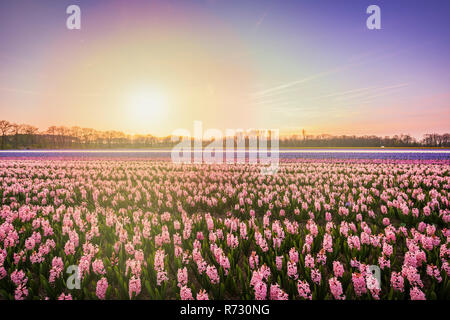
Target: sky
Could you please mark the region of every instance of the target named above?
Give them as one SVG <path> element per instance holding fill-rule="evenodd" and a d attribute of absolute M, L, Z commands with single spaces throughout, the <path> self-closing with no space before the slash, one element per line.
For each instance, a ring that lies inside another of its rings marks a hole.
<path fill-rule="evenodd" d="M 450 1 L 446 0 L 299 0 L 293 1 L 239 0 L 1 0 L 0 8 L 0 118 L 13 122 L 31 124 L 42 129 L 55 125 L 88 127 L 100 130 L 118 130 L 133 134 L 170 135 L 175 129 L 184 128 L 193 132 L 193 120 L 203 121 L 203 129 L 279 129 L 281 134 L 300 133 L 303 128 L 309 134 L 392 135 L 406 133 L 419 138 L 425 133 L 450 132 Z M 74 3 L 81 8 L 81 30 L 68 30 L 66 8 Z M 373 3 L 381 8 L 381 30 L 368 30 L 366 8 Z"/>

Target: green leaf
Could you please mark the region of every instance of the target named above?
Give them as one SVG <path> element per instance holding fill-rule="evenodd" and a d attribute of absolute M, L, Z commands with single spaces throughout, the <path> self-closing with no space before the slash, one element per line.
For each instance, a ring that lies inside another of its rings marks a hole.
<path fill-rule="evenodd" d="M 437 300 L 437 296 L 435 292 L 433 290 L 430 295 L 430 299 L 433 300 Z"/>
<path fill-rule="evenodd" d="M 88 299 L 91 298 L 90 295 L 90 293 L 87 287 L 84 287 L 83 290 L 85 297 L 86 298 Z"/>
<path fill-rule="evenodd" d="M 393 288 L 391 288 L 388 296 L 388 300 L 392 300 L 393 296 L 394 293 Z"/>
<path fill-rule="evenodd" d="M 7 290 L 1 289 L 0 290 L 0 296 L 5 299 L 9 299 L 9 294 L 5 291 Z"/>

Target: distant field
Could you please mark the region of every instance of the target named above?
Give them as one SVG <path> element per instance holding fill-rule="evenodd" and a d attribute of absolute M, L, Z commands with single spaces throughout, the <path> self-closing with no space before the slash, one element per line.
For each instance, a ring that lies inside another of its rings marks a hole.
<path fill-rule="evenodd" d="M 314 148 L 308 149 L 281 149 L 279 152 L 279 158 L 283 160 L 298 159 L 385 159 L 398 160 L 402 159 L 407 160 L 450 160 L 450 149 L 444 149 L 379 149 L 369 148 L 365 149 L 357 148 L 336 148 L 330 149 Z M 155 149 L 149 150 L 140 149 L 136 150 L 19 150 L 0 151 L 0 158 L 38 158 L 61 157 L 65 158 L 78 157 L 120 158 L 167 159 L 171 157 L 172 149 Z"/>

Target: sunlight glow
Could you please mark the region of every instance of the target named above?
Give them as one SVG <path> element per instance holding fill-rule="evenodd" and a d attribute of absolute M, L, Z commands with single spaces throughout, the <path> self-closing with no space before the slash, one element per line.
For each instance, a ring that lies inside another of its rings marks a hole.
<path fill-rule="evenodd" d="M 164 113 L 167 108 L 167 99 L 165 95 L 161 92 L 148 90 L 135 93 L 131 96 L 130 103 L 130 110 L 132 117 L 138 120 L 150 121 L 153 120 L 159 120 Z"/>

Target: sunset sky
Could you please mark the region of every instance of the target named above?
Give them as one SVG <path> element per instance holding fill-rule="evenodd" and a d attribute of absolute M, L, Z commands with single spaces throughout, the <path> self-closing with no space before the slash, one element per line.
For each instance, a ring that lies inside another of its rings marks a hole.
<path fill-rule="evenodd" d="M 420 138 L 424 132 L 450 132 L 450 0 L 369 0 L 272 1 L 264 0 L 82 0 L 1 0 L 0 8 L 0 119 L 31 124 L 43 129 L 55 125 L 91 127 L 100 130 L 119 130 L 129 133 L 148 133 L 166 136 L 179 127 L 193 130 L 193 120 L 203 121 L 204 128 L 279 128 L 281 133 L 298 133 L 304 128 L 308 134 L 367 134 L 388 135 L 408 133 Z M 81 30 L 67 30 L 66 25 L 66 7 L 74 3 L 81 7 Z M 366 8 L 372 4 L 380 5 L 382 30 L 367 30 L 366 25 Z"/>

